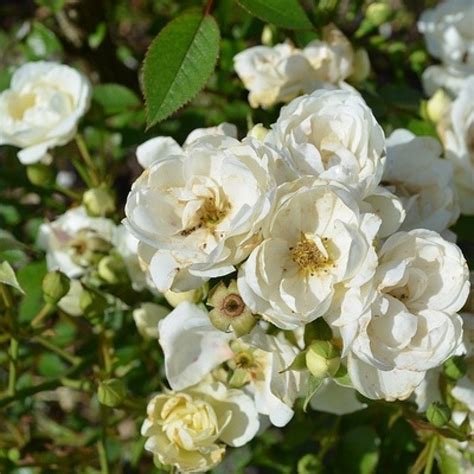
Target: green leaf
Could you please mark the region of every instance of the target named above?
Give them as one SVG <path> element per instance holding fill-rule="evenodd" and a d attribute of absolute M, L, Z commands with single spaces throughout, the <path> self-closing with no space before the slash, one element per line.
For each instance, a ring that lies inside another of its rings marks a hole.
<path fill-rule="evenodd" d="M 441 445 L 438 449 L 439 459 L 438 466 L 441 474 L 459 474 L 462 472 L 459 460 L 449 454 L 446 449 L 445 444 L 441 444 Z M 460 452 L 458 456 L 461 456 Z M 455 451 L 455 448 L 452 449 Z"/>
<path fill-rule="evenodd" d="M 303 405 L 303 409 L 306 413 L 309 402 L 319 389 L 324 379 L 322 378 L 317 378 L 312 375 L 310 375 L 308 379 L 307 386 L 306 396 Z"/>
<path fill-rule="evenodd" d="M 26 294 L 20 303 L 19 312 L 19 318 L 21 322 L 31 321 L 33 318 L 43 306 L 42 280 L 47 272 L 46 266 L 46 262 L 43 260 L 30 263 L 18 271 L 18 280 L 20 283 Z"/>
<path fill-rule="evenodd" d="M 359 426 L 347 432 L 342 439 L 341 460 L 343 469 L 345 473 L 371 474 L 375 472 L 379 458 L 379 449 L 380 441 L 374 429 L 368 426 Z"/>
<path fill-rule="evenodd" d="M 16 277 L 15 273 L 13 269 L 9 263 L 5 261 L 0 264 L 0 282 L 6 285 L 11 286 L 15 288 L 21 292 L 24 293 L 24 292 L 19 283 Z"/>
<path fill-rule="evenodd" d="M 298 0 L 237 0 L 240 5 L 250 13 L 264 21 L 271 23 L 284 28 L 293 29 L 308 29 L 312 28 L 312 24 Z"/>
<path fill-rule="evenodd" d="M 36 0 L 36 3 L 40 6 L 45 6 L 52 10 L 51 11 L 55 12 L 55 13 L 60 11 L 64 6 L 65 2 L 65 0 Z"/>
<path fill-rule="evenodd" d="M 204 16 L 195 12 L 190 12 L 183 14 L 165 26 L 152 43 L 145 58 L 143 69 L 143 86 L 146 103 L 148 126 L 151 126 L 169 116 L 193 98 L 205 85 L 213 71 L 218 56 L 220 35 L 218 25 L 212 16 L 208 15 Z"/>
<path fill-rule="evenodd" d="M 93 100 L 103 108 L 105 115 L 112 115 L 125 112 L 125 111 L 139 107 L 141 104 L 139 97 L 131 90 L 126 87 L 119 84 L 102 84 L 94 87 L 93 94 Z"/>

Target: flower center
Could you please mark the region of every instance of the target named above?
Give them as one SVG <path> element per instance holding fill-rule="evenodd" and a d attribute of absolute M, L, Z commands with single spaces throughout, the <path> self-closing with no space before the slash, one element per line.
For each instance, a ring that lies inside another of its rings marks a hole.
<path fill-rule="evenodd" d="M 25 94 L 18 94 L 14 99 L 10 101 L 9 108 L 10 113 L 14 120 L 22 120 L 26 111 L 32 107 L 33 107 L 36 101 L 36 95 L 33 93 L 27 93 Z"/>
<path fill-rule="evenodd" d="M 313 274 L 327 266 L 331 263 L 329 257 L 325 244 L 327 242 L 327 238 L 319 239 L 319 246 L 314 240 L 308 239 L 302 232 L 300 240 L 294 247 L 290 247 L 291 257 L 293 261 L 297 264 L 302 272 Z"/>
<path fill-rule="evenodd" d="M 245 309 L 245 304 L 239 294 L 229 294 L 224 300 L 222 304 L 221 311 L 227 316 L 232 318 L 237 317 L 241 315 Z"/>
<path fill-rule="evenodd" d="M 221 222 L 227 214 L 230 208 L 229 202 L 225 198 L 221 204 L 217 205 L 215 197 L 208 197 L 204 199 L 203 204 L 198 212 L 201 223 L 208 226 L 214 226 Z"/>

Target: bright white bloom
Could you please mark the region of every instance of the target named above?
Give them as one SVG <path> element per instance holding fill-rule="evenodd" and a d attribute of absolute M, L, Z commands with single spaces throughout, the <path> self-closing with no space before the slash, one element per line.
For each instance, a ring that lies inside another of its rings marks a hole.
<path fill-rule="evenodd" d="M 329 25 L 323 28 L 322 40 L 315 40 L 311 42 L 303 49 L 303 53 L 310 63 L 313 68 L 315 73 L 314 77 L 318 80 L 334 84 L 344 80 L 350 76 L 353 71 L 354 52 L 349 41 L 341 31 L 333 25 Z"/>
<path fill-rule="evenodd" d="M 459 207 L 456 199 L 454 187 L 452 163 L 440 158 L 442 149 L 438 141 L 429 137 L 417 137 L 408 130 L 398 129 L 391 134 L 387 141 L 387 159 L 383 176 L 384 184 L 390 188 L 401 200 L 406 211 L 406 217 L 400 230 L 410 230 L 416 228 L 425 228 L 439 232 L 443 231 L 456 222 L 459 215 Z"/>
<path fill-rule="evenodd" d="M 378 262 L 372 243 L 380 225 L 380 220 L 373 214 L 362 214 L 348 189 L 340 185 L 307 177 L 280 187 L 277 205 L 268 226 L 264 231 L 265 240 L 253 251 L 249 258 L 240 268 L 238 282 L 240 294 L 251 310 L 282 329 L 294 329 L 326 314 L 334 301 L 338 311 L 345 306 L 343 300 L 371 280 Z M 351 306 L 351 317 L 357 318 L 357 310 L 365 310 Z"/>
<path fill-rule="evenodd" d="M 200 382 L 214 369 L 225 362 L 233 374 L 229 382 L 236 386 L 243 387 L 253 395 L 259 413 L 269 416 L 271 422 L 277 426 L 285 426 L 293 415 L 292 406 L 299 393 L 303 374 L 289 370 L 282 373 L 291 363 L 298 353 L 298 349 L 290 344 L 285 338 L 266 335 L 258 327 L 249 335 L 237 340 L 232 333 L 225 333 L 218 330 L 211 324 L 207 311 L 200 307 L 186 302 L 181 304 L 163 320 L 159 324 L 159 340 L 164 353 L 166 375 L 171 387 L 176 390 L 181 390 Z"/>
<path fill-rule="evenodd" d="M 158 290 L 186 291 L 200 286 L 209 278 L 222 276 L 234 271 L 234 266 L 244 260 L 260 240 L 260 231 L 271 208 L 274 182 L 268 171 L 265 145 L 249 137 L 240 142 L 230 137 L 212 134 L 195 140 L 175 154 L 164 155 L 147 168 L 134 184 L 128 198 L 125 211 L 127 216 L 126 225 L 140 242 L 138 250 L 140 258 L 148 265 L 148 270 Z"/>
<path fill-rule="evenodd" d="M 91 87 L 89 81 L 75 69 L 57 63 L 40 61 L 26 64 L 17 69 L 12 78 L 10 88 L 0 94 L 0 145 L 5 144 L 13 145 L 23 149 L 18 154 L 19 160 L 24 164 L 30 164 L 40 161 L 46 154 L 48 149 L 68 143 L 75 135 L 79 119 L 84 115 L 88 108 L 91 94 Z"/>
<path fill-rule="evenodd" d="M 370 398 L 384 398 L 388 400 L 407 398 L 422 381 L 426 371 L 440 365 L 455 352 L 461 342 L 462 330 L 462 320 L 456 312 L 463 306 L 469 291 L 468 271 L 466 262 L 459 248 L 455 245 L 446 241 L 438 234 L 428 230 L 420 229 L 407 232 L 400 232 L 390 237 L 381 248 L 379 255 L 379 265 L 374 280 L 378 294 L 367 314 L 359 319 L 355 331 L 354 324 L 340 327 L 346 350 L 350 348 L 348 368 L 352 382 L 359 391 Z"/>
<path fill-rule="evenodd" d="M 116 228 L 115 224 L 109 219 L 100 217 L 91 217 L 87 215 L 85 208 L 81 206 L 69 210 L 54 221 L 40 226 L 38 238 L 38 245 L 47 251 L 46 259 L 49 270 L 60 270 L 71 278 L 77 278 L 83 275 L 92 264 L 97 262 L 98 258 L 109 253 Z"/>
<path fill-rule="evenodd" d="M 313 175 L 343 183 L 355 190 L 363 197 L 371 193 L 381 180 L 385 158 L 385 140 L 383 131 L 369 108 L 358 94 L 347 90 L 318 90 L 309 95 L 296 99 L 282 109 L 279 117 L 265 141 L 281 151 L 292 168 L 300 175 Z"/>
<path fill-rule="evenodd" d="M 168 308 L 164 306 L 149 302 L 145 302 L 133 311 L 133 317 L 139 333 L 146 339 L 158 339 L 158 323 L 167 316 L 170 312 Z"/>
<path fill-rule="evenodd" d="M 424 34 L 427 48 L 431 55 L 441 60 L 444 64 L 469 67 L 474 73 L 474 37 L 472 27 L 474 23 L 474 3 L 470 0 L 448 0 L 442 2 L 434 8 L 427 10 L 422 14 L 418 23 L 418 28 L 420 32 Z"/>
<path fill-rule="evenodd" d="M 274 47 L 260 46 L 249 48 L 234 56 L 234 68 L 247 89 L 250 93 L 248 99 L 252 108 L 260 107 L 267 108 L 279 102 L 288 102 L 302 93 L 310 92 L 316 88 L 314 70 L 308 60 L 302 52 L 289 44 L 285 43 Z"/>
<path fill-rule="evenodd" d="M 150 167 L 155 161 L 159 160 L 162 156 L 174 155 L 182 153 L 182 149 L 196 140 L 207 135 L 227 136 L 233 138 L 237 138 L 237 129 L 235 125 L 227 123 L 223 123 L 218 126 L 206 128 L 196 129 L 191 132 L 186 139 L 182 148 L 172 137 L 164 136 L 159 136 L 151 139 L 138 146 L 136 152 L 137 159 L 140 165 L 144 168 Z"/>
<path fill-rule="evenodd" d="M 225 452 L 225 445 L 236 447 L 244 445 L 254 437 L 259 427 L 258 415 L 252 399 L 242 391 L 234 389 L 228 390 L 222 383 L 202 383 L 183 392 L 166 392 L 155 396 L 148 404 L 147 415 L 141 430 L 142 435 L 148 438 L 145 444 L 145 449 L 153 453 L 157 461 L 163 464 L 175 466 L 180 472 L 206 472 L 221 462 Z"/>
<path fill-rule="evenodd" d="M 461 212 L 465 214 L 474 214 L 474 76 L 466 81 L 458 97 L 452 104 L 451 109 L 445 120 L 439 123 L 438 130 L 446 150 L 446 157 L 453 162 L 454 170 L 454 176 L 461 208 Z"/>
<path fill-rule="evenodd" d="M 437 90 L 441 88 L 447 91 L 452 97 L 456 97 L 459 93 L 467 79 L 474 74 L 474 68 L 471 70 L 465 68 L 461 69 L 451 66 L 434 65 L 429 67 L 422 73 L 422 78 L 423 88 L 425 92 L 430 98 Z"/>

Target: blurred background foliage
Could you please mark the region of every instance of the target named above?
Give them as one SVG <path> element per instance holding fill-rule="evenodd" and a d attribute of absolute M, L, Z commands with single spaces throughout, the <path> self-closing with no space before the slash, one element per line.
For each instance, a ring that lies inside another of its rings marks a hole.
<path fill-rule="evenodd" d="M 111 473 L 161 472 L 143 450 L 144 440 L 138 435 L 148 397 L 163 387 L 162 357 L 156 341 L 144 341 L 137 333 L 130 310 L 140 302 L 157 300 L 147 292 L 127 294 L 117 289 L 100 327 L 83 318 L 72 318 L 61 312 L 50 317 L 46 331 L 33 328 L 30 323 L 43 306 L 41 282 L 46 272 L 44 256 L 34 245 L 39 224 L 69 209 L 71 200 L 53 190 L 32 185 L 11 147 L 2 147 L 0 154 L 0 229 L 9 229 L 10 234 L 0 230 L 0 257 L 18 267 L 17 277 L 26 294 L 19 302 L 17 319 L 0 318 L 0 387 L 8 384 L 10 333 L 22 340 L 17 354 L 17 396 L 0 398 L 0 473 L 99 473 L 101 452 L 96 447 L 101 440 Z M 93 157 L 101 155 L 100 171 L 117 192 L 120 210 L 132 182 L 141 171 L 134 158 L 135 146 L 156 135 L 171 135 L 181 143 L 194 128 L 216 125 L 224 121 L 235 123 L 242 137 L 254 123 L 272 124 L 278 115 L 279 107 L 264 111 L 249 108 L 246 92 L 233 70 L 233 57 L 241 50 L 261 43 L 265 24 L 244 11 L 232 0 L 216 0 L 213 11 L 222 33 L 219 63 L 204 92 L 173 116 L 146 131 L 140 84 L 140 66 L 149 44 L 163 26 L 189 7 L 204 7 L 200 0 L 1 0 L 0 5 L 0 91 L 8 87 L 13 70 L 26 61 L 55 60 L 80 68 L 94 83 L 93 105 L 83 121 L 83 133 Z M 294 420 L 284 429 L 271 428 L 243 449 L 229 450 L 226 461 L 214 471 L 224 473 L 408 473 L 423 448 L 424 427 L 410 417 L 407 405 L 378 403 L 360 412 L 342 417 L 298 410 Z M 319 35 L 321 27 L 333 21 L 350 39 L 354 46 L 368 49 L 373 72 L 359 89 L 388 133 L 395 128 L 404 127 L 419 135 L 437 135 L 434 126 L 424 118 L 420 74 L 431 61 L 415 25 L 420 12 L 437 2 L 390 0 L 384 16 L 366 16 L 370 2 L 359 0 L 302 0 L 304 6 L 317 26 L 314 31 L 289 31 L 270 26 L 273 45 L 289 39 L 301 47 Z M 100 406 L 96 394 L 104 359 L 109 357 L 115 376 L 123 382 L 127 397 L 117 410 Z M 457 226 L 461 245 L 472 262 L 472 219 L 462 218 Z M 73 144 L 55 150 L 55 165 L 59 171 L 72 171 L 71 160 L 77 152 Z"/>

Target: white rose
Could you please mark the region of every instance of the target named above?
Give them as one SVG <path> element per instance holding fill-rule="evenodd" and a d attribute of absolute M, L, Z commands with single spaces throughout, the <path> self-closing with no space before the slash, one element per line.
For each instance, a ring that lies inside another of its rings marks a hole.
<path fill-rule="evenodd" d="M 456 351 L 461 341 L 462 331 L 462 320 L 456 312 L 463 306 L 469 291 L 468 271 L 466 262 L 459 248 L 455 245 L 446 241 L 438 234 L 428 230 L 420 229 L 395 234 L 386 241 L 379 253 L 379 265 L 374 280 L 378 294 L 367 313 L 356 322 L 358 328 L 355 334 L 352 325 L 340 328 L 346 348 L 350 348 L 348 370 L 355 387 L 369 398 L 384 398 L 388 400 L 407 398 L 422 381 L 426 371 L 440 365 Z"/>
<path fill-rule="evenodd" d="M 389 186 L 401 200 L 406 211 L 406 217 L 400 230 L 410 230 L 416 228 L 424 228 L 436 231 L 442 232 L 455 223 L 459 215 L 459 208 L 455 194 L 452 163 L 440 158 L 442 149 L 438 141 L 429 137 L 417 137 L 407 130 L 399 129 L 393 132 L 387 140 L 387 159 L 383 176 L 384 185 Z"/>
<path fill-rule="evenodd" d="M 279 118 L 264 140 L 282 152 L 291 166 L 301 175 L 313 175 L 343 183 L 355 190 L 364 197 L 376 188 L 382 176 L 385 159 L 385 140 L 383 131 L 363 99 L 356 93 L 346 90 L 319 90 L 309 95 L 296 99 L 282 109 Z"/>
<path fill-rule="evenodd" d="M 99 217 L 91 217 L 87 215 L 85 208 L 81 206 L 69 210 L 54 221 L 40 225 L 37 244 L 47 252 L 46 257 L 47 265 L 49 270 L 60 270 L 71 278 L 77 278 L 83 275 L 93 263 L 98 255 L 103 255 L 108 253 L 112 247 L 112 242 L 116 228 L 115 224 L 110 219 Z"/>
<path fill-rule="evenodd" d="M 446 150 L 446 157 L 453 162 L 454 170 L 454 177 L 457 189 L 461 210 L 464 214 L 474 214 L 474 76 L 466 81 L 458 97 L 452 104 L 450 112 L 447 115 L 445 120 L 440 122 L 438 130 Z"/>
<path fill-rule="evenodd" d="M 349 41 L 341 31 L 333 25 L 329 25 L 323 28 L 322 40 L 315 40 L 311 42 L 303 49 L 303 53 L 309 61 L 315 72 L 316 79 L 334 84 L 344 80 L 352 74 L 353 70 L 354 52 Z"/>
<path fill-rule="evenodd" d="M 223 460 L 226 445 L 237 447 L 244 445 L 254 437 L 259 427 L 258 415 L 253 402 L 250 397 L 239 390 L 228 390 L 222 383 L 203 383 L 184 392 L 166 392 L 155 396 L 148 404 L 147 415 L 141 430 L 142 435 L 148 438 L 145 444 L 145 449 L 151 452 L 161 464 L 174 466 L 181 472 L 206 472 Z"/>
<path fill-rule="evenodd" d="M 467 79 L 474 74 L 474 67 L 471 71 L 469 68 L 463 68 L 452 66 L 434 65 L 429 67 L 422 73 L 422 82 L 424 91 L 430 98 L 437 90 L 441 88 L 447 91 L 452 97 L 456 97 L 459 93 Z"/>
<path fill-rule="evenodd" d="M 158 323 L 170 313 L 170 311 L 167 307 L 146 301 L 133 311 L 133 317 L 139 333 L 146 339 L 158 339 Z"/>
<path fill-rule="evenodd" d="M 237 138 L 237 129 L 235 125 L 227 123 L 223 123 L 218 126 L 198 129 L 193 130 L 186 139 L 182 148 L 172 137 L 162 136 L 156 137 L 149 140 L 138 146 L 136 152 L 137 159 L 139 163 L 143 168 L 147 168 L 163 156 L 181 154 L 183 148 L 200 138 L 208 135 L 227 136 L 233 138 Z"/>
<path fill-rule="evenodd" d="M 444 64 L 451 65 L 466 65 L 474 70 L 474 37 L 472 34 L 472 26 L 474 23 L 474 3 L 470 0 L 449 0 L 441 3 L 434 8 L 424 11 L 418 23 L 418 28 L 420 32 L 424 34 L 427 48 L 431 55 L 441 60 Z"/>
<path fill-rule="evenodd" d="M 372 243 L 381 222 L 374 214 L 361 214 L 352 194 L 343 186 L 307 177 L 279 188 L 279 197 L 274 213 L 264 233 L 265 240 L 252 252 L 248 260 L 240 267 L 238 281 L 240 294 L 251 310 L 282 329 L 294 329 L 326 314 L 335 300 L 337 308 L 345 307 L 343 301 L 345 296 L 357 291 L 372 278 L 378 261 Z M 351 317 L 356 318 L 355 310 L 352 306 Z"/>
<path fill-rule="evenodd" d="M 289 370 L 282 372 L 288 368 L 298 353 L 298 349 L 290 344 L 284 337 L 266 335 L 257 326 L 251 334 L 237 340 L 232 333 L 225 333 L 216 329 L 211 323 L 207 312 L 204 308 L 185 302 L 180 305 L 159 323 L 159 341 L 164 353 L 166 375 L 171 387 L 176 390 L 185 389 L 201 381 L 214 369 L 224 363 L 231 374 L 230 383 L 246 389 L 253 395 L 257 409 L 261 414 L 268 415 L 273 425 L 284 426 L 289 422 L 293 415 L 292 407 L 299 393 L 303 377 L 301 373 Z"/>
<path fill-rule="evenodd" d="M 140 242 L 138 249 L 140 258 L 147 264 L 151 277 L 159 291 L 185 291 L 199 287 L 209 278 L 222 276 L 234 271 L 234 266 L 244 260 L 260 240 L 259 233 L 271 208 L 274 182 L 268 171 L 265 157 L 261 155 L 267 147 L 250 137 L 241 142 L 229 137 L 214 135 L 206 135 L 194 141 L 178 154 L 164 155 L 145 171 L 134 184 L 127 200 L 126 209 L 126 225 Z"/>
<path fill-rule="evenodd" d="M 260 107 L 267 108 L 279 102 L 288 102 L 302 93 L 314 90 L 318 81 L 313 68 L 303 53 L 299 50 L 286 43 L 274 47 L 260 46 L 249 48 L 234 56 L 234 67 L 249 93 L 248 99 L 252 108 Z"/>
<path fill-rule="evenodd" d="M 10 88 L 0 94 L 0 145 L 5 144 L 13 145 L 23 149 L 18 154 L 19 160 L 24 164 L 30 164 L 40 161 L 46 154 L 48 149 L 65 144 L 74 137 L 79 119 L 85 114 L 89 105 L 91 93 L 91 87 L 89 81 L 75 69 L 57 63 L 40 61 L 26 64 L 17 69 L 12 78 Z"/>

